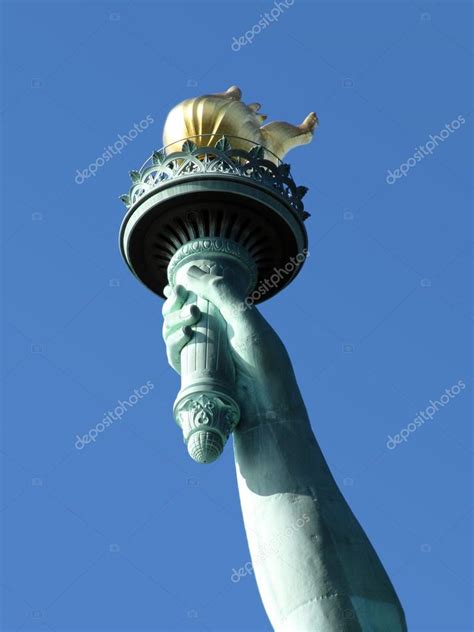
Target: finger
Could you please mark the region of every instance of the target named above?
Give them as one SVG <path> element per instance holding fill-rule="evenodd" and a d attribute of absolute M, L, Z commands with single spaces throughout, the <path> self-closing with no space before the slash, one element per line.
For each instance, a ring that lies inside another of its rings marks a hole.
<path fill-rule="evenodd" d="M 163 289 L 163 294 L 168 298 L 174 294 L 175 293 L 181 294 L 183 291 L 186 292 L 186 289 L 181 285 L 176 285 L 175 288 L 168 284 Z"/>
<path fill-rule="evenodd" d="M 189 281 L 188 286 L 191 291 L 199 296 L 208 300 L 219 307 L 223 300 L 225 300 L 225 291 L 232 280 L 228 274 L 224 275 L 224 270 L 219 266 L 213 266 L 212 272 L 206 272 L 194 265 L 188 269 L 187 274 Z"/>
<path fill-rule="evenodd" d="M 184 304 L 188 296 L 188 292 L 182 285 L 178 285 L 170 291 L 169 296 L 165 302 L 162 308 L 162 313 L 165 318 L 168 314 L 180 309 Z"/>
<path fill-rule="evenodd" d="M 187 274 L 190 278 L 195 279 L 199 279 L 209 273 L 207 273 L 202 270 L 197 266 L 193 265 L 188 269 Z"/>
<path fill-rule="evenodd" d="M 177 329 L 187 326 L 195 325 L 199 320 L 201 316 L 201 312 L 196 304 L 191 305 L 186 305 L 179 311 L 172 312 L 165 317 L 163 324 L 163 337 L 166 341 L 169 335 Z"/>
<path fill-rule="evenodd" d="M 193 334 L 191 327 L 185 327 L 176 331 L 169 336 L 166 342 L 167 357 L 170 365 L 179 373 L 181 368 L 180 355 L 181 351 L 191 338 Z"/>

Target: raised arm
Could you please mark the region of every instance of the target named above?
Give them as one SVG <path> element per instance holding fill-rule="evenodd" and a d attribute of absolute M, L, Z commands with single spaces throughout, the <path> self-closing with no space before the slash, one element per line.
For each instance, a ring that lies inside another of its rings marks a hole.
<path fill-rule="evenodd" d="M 164 335 L 171 365 L 179 372 L 179 351 L 193 335 L 192 327 L 200 318 L 199 310 L 181 309 L 186 300 L 188 290 L 214 303 L 227 323 L 229 337 L 237 374 L 237 395 L 241 409 L 241 420 L 234 433 L 234 447 L 239 493 L 251 558 L 262 601 L 272 625 L 277 632 L 401 632 L 407 629 L 401 605 L 386 573 L 373 548 L 335 483 L 313 433 L 288 355 L 282 342 L 256 308 L 244 306 L 241 288 L 231 280 L 205 273 L 193 267 L 188 274 L 189 280 L 187 287 L 168 288 L 164 312 Z"/>

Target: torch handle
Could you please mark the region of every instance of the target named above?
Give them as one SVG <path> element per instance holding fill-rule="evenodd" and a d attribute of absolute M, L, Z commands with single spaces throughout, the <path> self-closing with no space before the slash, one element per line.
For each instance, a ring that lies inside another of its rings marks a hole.
<path fill-rule="evenodd" d="M 226 322 L 214 304 L 190 292 L 187 305 L 197 305 L 201 313 L 200 320 L 193 327 L 193 336 L 181 351 L 181 388 L 176 400 L 174 408 L 175 419 L 182 429 L 185 443 L 192 458 L 200 462 L 210 462 L 216 459 L 221 453 L 229 435 L 240 420 L 240 412 L 235 396 L 235 369 L 229 346 Z"/>
<path fill-rule="evenodd" d="M 193 328 L 193 336 L 181 351 L 181 387 L 174 405 L 174 418 L 181 428 L 189 453 L 194 460 L 204 463 L 212 462 L 221 454 L 228 437 L 239 422 L 240 411 L 235 394 L 235 368 L 230 349 L 227 322 L 213 303 L 190 292 L 187 304 L 196 304 L 201 312 L 201 318 Z M 237 279 L 250 291 L 254 288 L 257 278 L 257 266 L 247 250 L 232 240 L 218 237 L 195 238 L 182 246 L 173 256 L 168 265 L 168 280 L 172 288 L 179 284 L 187 288 L 189 280 L 188 273 L 190 267 L 196 266 L 208 274 L 217 274 L 228 280 Z"/>
<path fill-rule="evenodd" d="M 198 384 L 214 385 L 219 390 L 233 390 L 235 379 L 235 370 L 228 343 L 227 324 L 214 304 L 190 292 L 186 305 L 195 305 L 199 308 L 201 316 L 197 324 L 193 326 L 193 334 L 192 338 L 181 351 L 181 391 L 186 390 Z"/>

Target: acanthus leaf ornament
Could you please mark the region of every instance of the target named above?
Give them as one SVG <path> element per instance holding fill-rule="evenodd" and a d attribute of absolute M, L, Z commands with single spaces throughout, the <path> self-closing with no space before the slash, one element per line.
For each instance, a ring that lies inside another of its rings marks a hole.
<path fill-rule="evenodd" d="M 288 177 L 290 173 L 290 166 L 288 163 L 284 163 L 280 165 L 279 164 L 278 170 L 281 175 L 285 177 Z"/>
<path fill-rule="evenodd" d="M 195 143 L 192 141 L 188 139 L 183 143 L 182 147 L 182 151 L 188 154 L 192 154 L 197 147 Z"/>
<path fill-rule="evenodd" d="M 303 186 L 298 186 L 296 190 L 297 192 L 297 194 L 300 200 L 305 196 L 309 189 L 307 187 Z"/>
<path fill-rule="evenodd" d="M 226 136 L 223 136 L 222 138 L 218 140 L 215 146 L 218 150 L 226 152 L 226 151 L 230 151 L 232 149 L 231 144 L 229 140 Z"/>
<path fill-rule="evenodd" d="M 165 162 L 166 156 L 166 155 L 163 150 L 159 150 L 152 153 L 152 159 L 153 165 L 161 165 Z"/>
<path fill-rule="evenodd" d="M 131 171 L 130 172 L 130 177 L 133 183 L 136 184 L 141 182 L 141 175 L 139 171 L 133 170 Z"/>
<path fill-rule="evenodd" d="M 204 394 L 192 403 L 191 408 L 192 413 L 195 415 L 195 422 L 198 424 L 207 424 L 211 423 L 214 417 L 214 413 L 215 403 Z"/>
<path fill-rule="evenodd" d="M 264 158 L 265 150 L 263 146 L 261 145 L 255 145 L 257 146 L 252 147 L 249 152 L 249 157 L 250 157 L 257 160 L 260 159 Z"/>

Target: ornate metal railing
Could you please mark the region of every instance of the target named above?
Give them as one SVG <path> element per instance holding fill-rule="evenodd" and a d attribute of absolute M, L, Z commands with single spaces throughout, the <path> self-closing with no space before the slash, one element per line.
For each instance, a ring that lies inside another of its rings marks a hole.
<path fill-rule="evenodd" d="M 290 173 L 290 165 L 282 162 L 279 158 L 263 146 L 241 138 L 224 136 L 212 146 L 199 146 L 191 139 L 184 140 L 180 151 L 166 152 L 171 145 L 154 152 L 139 171 L 130 171 L 132 183 L 129 193 L 120 197 L 127 207 L 131 207 L 147 194 L 176 179 L 204 174 L 216 176 L 238 176 L 252 180 L 280 195 L 298 214 L 304 221 L 310 214 L 305 212 L 302 200 L 308 189 L 303 186 L 297 186 Z M 230 138 L 235 140 L 235 144 L 248 143 L 251 149 L 233 148 Z M 204 135 L 195 138 L 202 139 Z"/>

